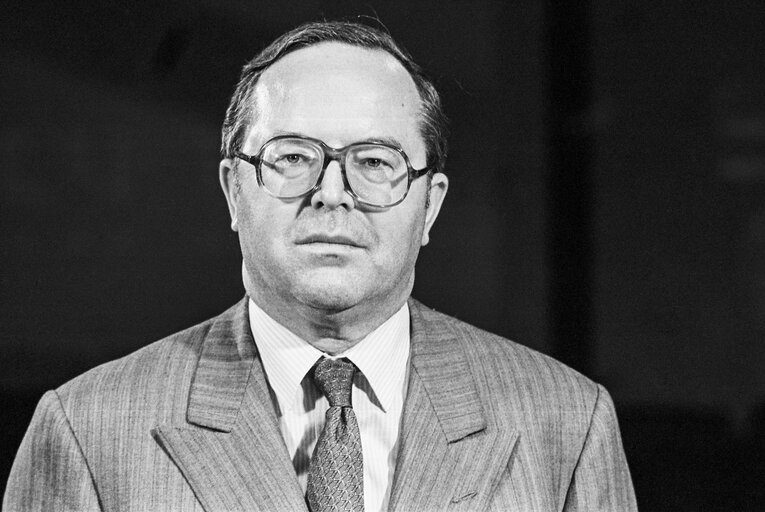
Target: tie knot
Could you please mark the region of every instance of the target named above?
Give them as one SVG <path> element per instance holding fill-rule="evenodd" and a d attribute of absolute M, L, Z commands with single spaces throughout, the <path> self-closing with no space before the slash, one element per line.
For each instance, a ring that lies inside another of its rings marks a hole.
<path fill-rule="evenodd" d="M 316 366 L 314 370 L 313 378 L 320 391 L 327 397 L 330 407 L 351 407 L 351 390 L 353 378 L 356 371 L 355 365 L 346 359 L 339 359 L 335 360 L 327 358 L 322 358 Z"/>

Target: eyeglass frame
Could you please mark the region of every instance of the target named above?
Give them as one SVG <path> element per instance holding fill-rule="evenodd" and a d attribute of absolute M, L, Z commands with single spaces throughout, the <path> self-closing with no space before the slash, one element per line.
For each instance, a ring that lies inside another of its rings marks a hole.
<path fill-rule="evenodd" d="M 246 162 L 255 167 L 258 185 L 271 196 L 280 199 L 294 199 L 313 194 L 320 188 L 326 170 L 331 160 L 339 163 L 345 191 L 358 202 L 368 206 L 380 208 L 389 208 L 400 204 L 407 196 L 413 181 L 434 170 L 434 166 L 427 166 L 421 169 L 414 169 L 403 149 L 385 143 L 373 141 L 365 142 L 356 142 L 337 149 L 329 146 L 321 140 L 310 137 L 294 135 L 281 135 L 270 138 L 263 144 L 256 155 L 248 155 L 239 151 L 234 151 L 234 156 Z M 361 146 L 376 146 L 388 148 L 398 153 L 403 159 L 407 167 L 407 189 L 400 199 L 390 204 L 382 205 L 371 203 L 358 196 L 349 183 L 346 172 L 345 159 L 352 147 Z M 275 141 L 284 139 L 299 139 L 313 143 L 321 149 L 323 161 L 321 170 L 313 187 L 303 193 L 292 196 L 280 196 L 273 193 L 264 185 L 262 177 L 262 165 L 264 161 L 262 156 L 266 146 Z"/>

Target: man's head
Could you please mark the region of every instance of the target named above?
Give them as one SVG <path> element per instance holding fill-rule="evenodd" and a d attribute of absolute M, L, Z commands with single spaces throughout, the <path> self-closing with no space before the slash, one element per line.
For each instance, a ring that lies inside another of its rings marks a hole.
<path fill-rule="evenodd" d="M 356 199 L 366 191 L 348 189 L 352 157 L 344 161 L 325 160 L 324 171 L 313 190 L 300 197 L 284 198 L 259 184 L 258 173 L 273 173 L 274 162 L 244 161 L 236 156 L 260 155 L 265 143 L 284 135 L 314 139 L 335 150 L 356 143 L 386 143 L 407 156 L 411 169 L 444 166 L 443 117 L 435 90 L 388 36 L 367 27 L 345 23 L 325 23 L 303 26 L 277 40 L 246 66 L 226 117 L 220 177 L 232 218 L 232 228 L 239 232 L 244 261 L 246 290 L 262 309 L 289 327 L 307 317 L 316 325 L 316 317 L 344 316 L 344 322 L 362 321 L 375 328 L 399 307 L 412 290 L 415 262 L 421 245 L 427 244 L 429 230 L 436 218 L 449 182 L 438 172 L 427 177 L 411 175 L 407 196 L 397 205 L 380 209 Z M 306 155 L 295 149 L 282 157 L 289 165 L 306 161 Z M 365 161 L 365 165 L 378 167 L 379 159 Z M 365 335 L 363 325 L 356 334 Z"/>

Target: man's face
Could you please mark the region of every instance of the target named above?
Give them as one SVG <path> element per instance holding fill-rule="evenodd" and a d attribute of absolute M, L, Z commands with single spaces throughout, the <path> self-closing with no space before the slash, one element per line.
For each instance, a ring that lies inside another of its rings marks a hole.
<path fill-rule="evenodd" d="M 299 304 L 326 311 L 342 311 L 360 305 L 390 312 L 401 305 L 411 292 L 418 249 L 428 241 L 428 232 L 437 215 L 447 187 L 446 177 L 436 173 L 429 190 L 426 176 L 414 181 L 404 202 L 386 209 L 361 206 L 345 191 L 338 161 L 330 162 L 317 191 L 295 200 L 276 199 L 257 185 L 255 168 L 246 162 L 238 162 L 238 169 L 233 171 L 234 162 L 225 158 L 221 163 L 221 181 L 232 215 L 232 228 L 238 232 L 246 270 L 249 278 L 248 294 L 267 311 Z M 264 72 L 255 89 L 256 114 L 241 151 L 250 155 L 257 154 L 262 145 L 274 136 L 288 134 L 316 138 L 335 148 L 362 141 L 379 140 L 394 141 L 406 152 L 414 169 L 426 166 L 426 147 L 419 133 L 420 100 L 414 82 L 403 67 L 389 54 L 338 43 L 324 43 L 290 53 Z M 430 194 L 430 206 L 426 208 L 426 194 Z M 239 187 L 235 182 L 234 172 L 238 172 Z"/>

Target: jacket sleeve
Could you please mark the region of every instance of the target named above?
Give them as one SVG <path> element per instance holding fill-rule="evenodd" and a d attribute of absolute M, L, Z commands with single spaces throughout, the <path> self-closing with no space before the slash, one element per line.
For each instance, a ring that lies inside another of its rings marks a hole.
<path fill-rule="evenodd" d="M 55 391 L 49 391 L 42 398 L 37 407 L 30 425 L 21 444 L 12 468 L 3 501 L 3 510 L 10 512 L 15 511 L 94 511 L 101 510 L 94 482 L 83 453 Z"/>
<path fill-rule="evenodd" d="M 609 394 L 602 386 L 598 385 L 598 394 L 586 438 L 569 487 L 564 508 L 565 512 L 582 511 L 637 511 L 636 498 L 623 448 L 614 406 Z"/>

